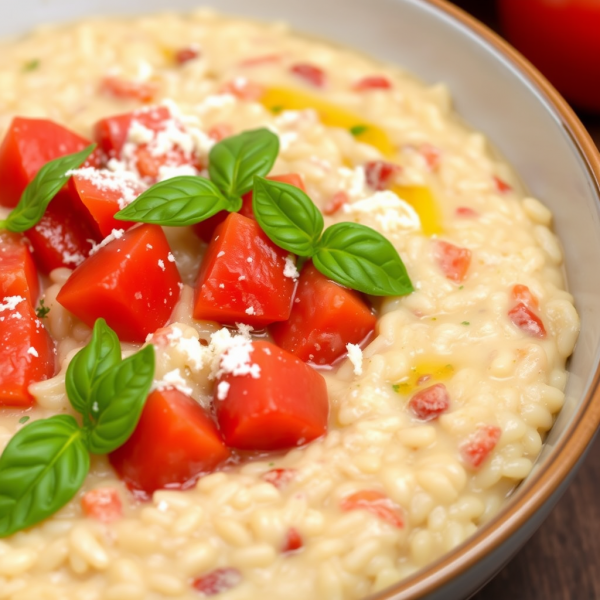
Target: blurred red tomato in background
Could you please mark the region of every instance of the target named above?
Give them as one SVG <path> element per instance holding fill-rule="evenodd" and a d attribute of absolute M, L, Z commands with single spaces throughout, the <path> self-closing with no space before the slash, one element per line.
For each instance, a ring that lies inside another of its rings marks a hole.
<path fill-rule="evenodd" d="M 538 68 L 570 102 L 583 109 L 600 112 L 600 0 L 498 0 L 499 11 L 502 29 L 508 40 Z"/>

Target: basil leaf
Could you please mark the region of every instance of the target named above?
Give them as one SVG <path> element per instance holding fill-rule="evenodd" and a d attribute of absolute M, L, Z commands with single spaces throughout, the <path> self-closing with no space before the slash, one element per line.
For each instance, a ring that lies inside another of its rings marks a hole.
<path fill-rule="evenodd" d="M 324 226 L 323 215 L 304 191 L 287 183 L 267 180 L 261 177 L 257 177 L 254 184 L 253 203 L 253 211 L 260 226 L 269 238 L 276 244 L 282 248 L 300 256 L 312 256 L 316 248 Z"/>
<path fill-rule="evenodd" d="M 103 319 L 97 319 L 94 326 L 91 341 L 73 357 L 67 369 L 65 383 L 68 398 L 73 408 L 83 415 L 85 424 L 90 423 L 91 409 L 92 403 L 91 398 L 92 388 L 95 380 L 100 377 L 110 369 L 121 362 L 121 348 L 118 337 Z"/>
<path fill-rule="evenodd" d="M 17 432 L 7 445 L 0 459 L 0 537 L 6 537 L 20 530 L 36 524 L 55 513 L 72 499 L 80 488 L 89 470 L 89 455 L 83 440 L 82 431 L 73 417 L 66 415 L 59 415 L 46 419 L 32 422 Z"/>
<path fill-rule="evenodd" d="M 49 162 L 40 169 L 33 180 L 27 185 L 18 203 L 5 220 L 0 221 L 0 228 L 5 228 L 14 232 L 23 232 L 35 226 L 41 219 L 48 205 L 69 179 L 68 172 L 81 166 L 94 150 L 97 144 L 92 144 L 80 152 L 60 157 Z"/>
<path fill-rule="evenodd" d="M 204 178 L 193 176 L 179 176 L 157 183 L 144 192 L 129 205 L 114 215 L 116 219 L 170 226 L 188 226 L 207 219 L 221 210 L 235 211 L 241 209 L 241 201 L 235 202 L 228 201 L 221 193 L 214 183 Z"/>
<path fill-rule="evenodd" d="M 115 450 L 127 441 L 136 427 L 153 380 L 155 364 L 154 346 L 149 345 L 112 368 L 96 381 L 92 390 L 92 412 L 95 422 L 89 430 L 88 441 L 89 451 L 96 454 L 106 454 Z"/>
<path fill-rule="evenodd" d="M 331 279 L 345 286 L 371 295 L 382 296 L 406 295 L 414 290 L 402 261 L 395 248 L 386 238 L 376 231 L 360 224 L 343 222 L 330 226 L 324 233 L 317 250 L 312 259 L 315 267 L 322 273 Z"/>
<path fill-rule="evenodd" d="M 255 176 L 265 176 L 271 171 L 279 151 L 279 136 L 264 128 L 245 132 L 235 136 L 229 137 L 214 145 L 209 154 L 209 165 L 208 169 L 210 178 L 216 185 L 229 198 L 240 197 L 252 189 Z"/>

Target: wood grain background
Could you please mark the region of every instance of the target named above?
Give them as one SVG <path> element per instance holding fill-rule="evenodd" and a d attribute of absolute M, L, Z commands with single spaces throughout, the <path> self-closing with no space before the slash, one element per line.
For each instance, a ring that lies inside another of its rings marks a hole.
<path fill-rule="evenodd" d="M 512 561 L 486 586 L 474 596 L 472 600 L 600 600 L 600 438 L 597 438 L 576 478 L 544 524 Z M 454 0 L 455 4 L 466 10 L 496 30 L 498 29 L 493 0 Z M 588 129 L 600 150 L 600 115 L 579 114 L 581 119 Z"/>

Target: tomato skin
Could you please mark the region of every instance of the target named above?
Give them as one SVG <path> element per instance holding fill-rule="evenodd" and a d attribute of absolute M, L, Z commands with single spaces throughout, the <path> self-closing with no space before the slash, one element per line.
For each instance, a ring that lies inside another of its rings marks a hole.
<path fill-rule="evenodd" d="M 227 217 L 229 213 L 226 211 L 221 211 L 208 219 L 193 226 L 195 233 L 204 241 L 208 243 L 211 240 L 215 230 Z M 286 174 L 277 176 L 268 176 L 267 179 L 290 184 L 304 191 L 306 191 L 302 177 L 297 174 Z M 239 213 L 248 218 L 256 220 L 255 218 L 252 206 L 253 192 L 249 191 L 242 197 L 243 203 Z"/>
<path fill-rule="evenodd" d="M 91 240 L 97 242 L 102 238 L 94 228 L 74 210 L 72 198 L 61 191 L 50 203 L 40 221 L 32 228 L 25 232 L 32 248 L 34 261 L 41 272 L 48 275 L 53 269 L 64 267 L 73 269 L 83 262 L 89 254 L 92 247 Z"/>
<path fill-rule="evenodd" d="M 170 249 L 164 233 L 160 227 L 155 225 L 142 225 L 133 228 L 124 233 L 120 239 L 114 240 L 100 249 L 77 268 L 60 290 L 57 299 L 64 307 L 90 326 L 101 316 L 123 341 L 144 342 L 147 335 L 166 324 L 179 297 L 181 279 L 175 263 L 169 259 Z"/>
<path fill-rule="evenodd" d="M 399 529 L 404 528 L 404 517 L 400 507 L 396 506 L 387 496 L 380 492 L 375 490 L 361 490 L 346 497 L 341 501 L 340 508 L 344 511 L 361 510 L 365 510 L 380 519 Z"/>
<path fill-rule="evenodd" d="M 445 277 L 456 283 L 460 283 L 466 278 L 468 270 L 470 266 L 472 253 L 468 249 L 459 247 L 447 242 L 439 240 L 435 242 L 434 249 L 434 257 Z"/>
<path fill-rule="evenodd" d="M 215 391 L 214 405 L 220 429 L 228 446 L 246 450 L 277 450 L 295 447 L 311 441 L 326 433 L 329 407 L 327 391 L 324 377 L 296 357 L 268 342 L 254 340 L 250 361 L 260 367 L 260 376 L 223 374 L 217 383 L 227 382 L 229 387 L 226 397 L 221 400 Z"/>
<path fill-rule="evenodd" d="M 307 264 L 302 271 L 289 319 L 270 328 L 271 333 L 276 344 L 306 362 L 321 366 L 333 364 L 347 353 L 347 343 L 362 344 L 371 336 L 376 324 L 376 317 L 358 293 L 343 287 L 328 279 L 311 264 Z"/>
<path fill-rule="evenodd" d="M 15 117 L 11 123 L 0 148 L 0 205 L 11 208 L 17 204 L 27 184 L 33 180 L 40 168 L 53 159 L 69 154 L 78 152 L 90 145 L 90 141 L 54 122 L 46 119 L 32 119 L 20 117 Z M 99 154 L 95 151 L 86 161 L 85 166 L 97 166 L 99 162 Z"/>
<path fill-rule="evenodd" d="M 39 281 L 37 271 L 30 251 L 23 236 L 6 231 L 0 231 L 0 298 L 15 296 L 25 297 L 34 308 L 39 294 Z"/>
<path fill-rule="evenodd" d="M 112 522 L 118 520 L 122 515 L 122 504 L 117 490 L 113 488 L 101 488 L 87 491 L 81 499 L 81 504 L 83 512 L 87 517 L 106 523 Z"/>
<path fill-rule="evenodd" d="M 55 372 L 55 349 L 51 338 L 39 319 L 37 318 L 33 306 L 24 298 L 13 310 L 5 309 L 0 311 L 0 407 L 5 406 L 26 408 L 34 405 L 34 398 L 28 393 L 28 388 L 31 383 L 42 381 L 52 377 Z M 1 303 L 6 301 L 2 298 Z"/>
<path fill-rule="evenodd" d="M 190 397 L 175 389 L 154 390 L 148 397 L 139 422 L 133 434 L 125 444 L 109 455 L 109 460 L 119 476 L 129 488 L 144 497 L 160 489 L 187 489 L 203 474 L 210 473 L 230 457 L 230 452 L 223 442 L 217 427 L 201 406 Z"/>
<path fill-rule="evenodd" d="M 223 324 L 245 323 L 257 327 L 263 327 L 273 322 L 286 320 L 290 314 L 295 282 L 283 274 L 288 253 L 271 242 L 255 221 L 236 213 L 231 213 L 217 229 L 207 249 L 200 268 L 196 289 L 195 303 L 193 315 L 195 319 L 216 321 Z"/>
<path fill-rule="evenodd" d="M 442 414 L 447 411 L 450 405 L 450 399 L 445 385 L 440 383 L 426 388 L 413 395 L 408 405 L 410 410 L 422 421 L 429 421 L 437 418 Z"/>
<path fill-rule="evenodd" d="M 550 81 L 569 100 L 578 106 L 593 111 L 600 111 L 600 3 L 595 0 L 564 0 L 559 2 L 548 0 L 500 0 L 498 5 L 502 28 L 508 38 Z"/>
<path fill-rule="evenodd" d="M 71 179 L 68 184 L 72 197 L 79 200 L 78 207 L 84 214 L 86 218 L 94 223 L 100 239 L 104 238 L 110 234 L 113 229 L 130 229 L 135 223 L 115 219 L 113 215 L 121 209 L 119 202 L 125 192 L 116 187 L 118 180 L 112 172 L 103 170 L 97 170 L 94 175 L 94 179 L 90 181 L 88 177 L 76 174 Z M 143 185 L 133 182 L 127 184 L 127 191 L 136 196 L 140 194 L 146 189 Z"/>

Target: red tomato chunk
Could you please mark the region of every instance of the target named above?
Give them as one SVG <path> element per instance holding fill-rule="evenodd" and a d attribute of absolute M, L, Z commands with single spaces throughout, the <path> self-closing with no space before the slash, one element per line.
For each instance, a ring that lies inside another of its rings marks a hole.
<path fill-rule="evenodd" d="M 179 50 L 175 53 L 175 59 L 176 63 L 181 65 L 196 59 L 200 56 L 199 48 L 192 46 L 187 47 Z"/>
<path fill-rule="evenodd" d="M 439 167 L 441 162 L 441 150 L 433 145 L 425 143 L 420 146 L 419 151 L 425 160 L 429 169 L 432 171 L 436 171 Z"/>
<path fill-rule="evenodd" d="M 145 82 L 125 80 L 116 77 L 110 76 L 103 79 L 101 83 L 101 90 L 106 93 L 120 99 L 129 100 L 136 100 L 142 102 L 151 102 L 158 91 L 158 84 L 151 82 Z"/>
<path fill-rule="evenodd" d="M 456 283 L 464 281 L 471 262 L 471 251 L 465 248 L 459 247 L 444 241 L 436 241 L 434 248 L 434 256 L 439 266 L 445 277 Z"/>
<path fill-rule="evenodd" d="M 343 206 L 349 202 L 349 198 L 348 194 L 344 191 L 340 191 L 335 193 L 331 200 L 325 205 L 322 212 L 326 215 L 330 216 L 336 213 L 343 208 Z"/>
<path fill-rule="evenodd" d="M 500 178 L 494 175 L 493 180 L 497 191 L 503 194 L 507 193 L 512 191 L 512 186 L 511 186 L 503 180 Z"/>
<path fill-rule="evenodd" d="M 327 430 L 328 410 L 328 396 L 324 378 L 313 369 L 294 356 L 268 342 L 252 342 L 253 349 L 250 354 L 250 362 L 261 370 L 257 379 L 250 374 L 241 375 L 225 374 L 219 378 L 216 388 L 214 403 L 218 422 L 226 443 L 231 447 L 249 450 L 274 450 L 290 448 L 307 443 L 325 434 Z M 225 398 L 218 392 L 223 381 L 229 386 Z"/>
<path fill-rule="evenodd" d="M 383 161 L 374 161 L 364 164 L 367 185 L 375 190 L 380 191 L 388 189 L 393 183 L 398 174 L 401 172 L 401 167 L 396 164 Z"/>
<path fill-rule="evenodd" d="M 297 292 L 289 319 L 270 328 L 274 340 L 279 346 L 303 360 L 318 365 L 331 365 L 346 354 L 347 343 L 362 344 L 373 334 L 376 323 L 376 317 L 358 293 L 343 287 L 329 280 L 311 264 L 304 268 L 299 279 Z"/>
<path fill-rule="evenodd" d="M 24 238 L 20 235 L 5 231 L 0 231 L 0 298 L 15 296 L 21 296 L 27 299 L 34 307 L 39 293 L 39 284 L 38 275 L 31 254 Z"/>
<path fill-rule="evenodd" d="M 118 520 L 122 515 L 122 504 L 117 490 L 113 488 L 100 488 L 85 493 L 81 501 L 82 509 L 86 516 L 106 523 Z"/>
<path fill-rule="evenodd" d="M 460 447 L 460 453 L 463 461 L 473 468 L 478 468 L 486 460 L 497 444 L 502 433 L 499 427 L 490 425 L 479 426 L 477 431 Z"/>
<path fill-rule="evenodd" d="M 295 528 L 291 527 L 287 530 L 286 538 L 282 550 L 283 553 L 288 553 L 297 551 L 303 547 L 303 540 L 299 532 Z"/>
<path fill-rule="evenodd" d="M 303 63 L 294 64 L 290 69 L 290 71 L 314 87 L 323 88 L 326 84 L 326 76 L 323 70 L 315 65 Z"/>
<path fill-rule="evenodd" d="M 420 419 L 424 421 L 429 421 L 435 419 L 448 410 L 450 403 L 450 399 L 445 385 L 440 383 L 429 387 L 418 392 L 412 397 L 408 405 L 410 410 Z"/>
<path fill-rule="evenodd" d="M 7 207 L 15 207 L 27 185 L 32 181 L 39 170 L 48 162 L 59 157 L 78 152 L 89 146 L 91 142 L 58 124 L 46 119 L 32 119 L 16 117 L 12 122 L 0 147 L 0 205 Z M 86 165 L 95 166 L 99 165 L 99 156 L 95 153 L 86 161 Z"/>
<path fill-rule="evenodd" d="M 166 324 L 179 297 L 181 280 L 164 233 L 158 225 L 142 225 L 127 231 L 119 238 L 100 248 L 79 267 L 73 273 L 59 292 L 57 299 L 64 307 L 90 326 L 101 316 L 123 341 L 144 342 L 147 335 Z"/>
<path fill-rule="evenodd" d="M 34 398 L 29 393 L 28 388 L 31 383 L 42 381 L 52 377 L 55 372 L 55 350 L 52 340 L 40 320 L 36 317 L 33 307 L 25 298 L 18 296 L 6 297 L 0 301 L 0 406 L 29 407 L 34 404 Z"/>
<path fill-rule="evenodd" d="M 521 284 L 513 285 L 512 292 L 512 298 L 518 302 L 525 304 L 528 308 L 533 309 L 539 309 L 539 304 L 537 298 L 531 293 L 530 289 L 526 286 Z"/>
<path fill-rule="evenodd" d="M 192 586 L 205 597 L 215 596 L 235 587 L 242 581 L 242 576 L 238 569 L 232 568 L 219 568 L 206 575 L 195 580 Z"/>
<path fill-rule="evenodd" d="M 508 311 L 508 316 L 513 324 L 527 334 L 533 337 L 542 338 L 546 337 L 546 331 L 542 321 L 531 309 L 521 302 Z"/>
<path fill-rule="evenodd" d="M 184 489 L 189 487 L 203 474 L 211 472 L 230 457 L 230 452 L 223 442 L 217 427 L 202 407 L 195 401 L 178 390 L 168 389 L 153 391 L 148 397 L 139 422 L 133 434 L 125 444 L 110 455 L 109 459 L 121 479 L 133 490 L 148 496 L 158 489 Z"/>
<path fill-rule="evenodd" d="M 395 527 L 400 529 L 404 527 L 404 515 L 401 508 L 391 501 L 387 496 L 380 492 L 375 490 L 363 490 L 350 495 L 343 499 L 340 506 L 343 511 L 362 510 L 366 510 L 381 520 L 386 522 Z"/>
<path fill-rule="evenodd" d="M 217 229 L 213 238 L 206 251 L 200 269 L 197 283 L 195 305 L 193 315 L 195 319 L 216 321 L 223 324 L 245 323 L 257 327 L 263 327 L 271 323 L 288 319 L 296 282 L 284 275 L 285 263 L 288 252 L 273 244 L 255 221 L 236 213 L 231 213 Z"/>
<path fill-rule="evenodd" d="M 357 81 L 353 86 L 354 91 L 366 91 L 376 89 L 380 89 L 387 90 L 392 88 L 392 84 L 388 78 L 384 76 L 367 76 Z"/>

